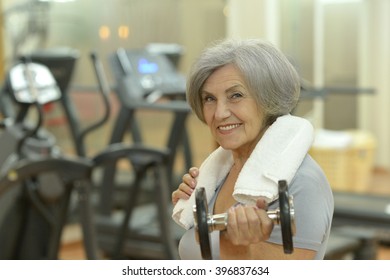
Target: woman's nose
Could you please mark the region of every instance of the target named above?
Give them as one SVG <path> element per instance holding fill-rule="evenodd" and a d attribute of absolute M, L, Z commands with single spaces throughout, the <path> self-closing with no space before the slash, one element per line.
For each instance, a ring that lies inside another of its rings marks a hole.
<path fill-rule="evenodd" d="M 217 103 L 215 114 L 215 118 L 219 120 L 225 119 L 230 116 L 231 113 L 228 104 L 225 103 L 227 102 L 219 101 Z"/>

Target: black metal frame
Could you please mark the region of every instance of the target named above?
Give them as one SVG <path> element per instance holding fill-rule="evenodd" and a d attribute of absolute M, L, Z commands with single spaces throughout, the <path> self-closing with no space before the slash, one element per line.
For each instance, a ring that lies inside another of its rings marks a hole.
<path fill-rule="evenodd" d="M 93 165 L 91 161 L 80 159 L 62 158 L 58 159 L 54 158 L 41 158 L 43 159 L 32 160 L 26 159 L 18 162 L 0 178 L 0 196 L 14 188 L 21 188 L 23 194 L 26 211 L 20 216 L 21 226 L 18 232 L 15 232 L 15 240 L 8 256 L 2 255 L 2 258 L 13 259 L 11 258 L 24 259 L 57 259 L 58 255 L 62 232 L 67 220 L 71 194 L 74 189 L 79 190 L 80 196 L 81 212 L 84 240 L 85 251 L 89 259 L 97 259 L 97 248 L 93 233 L 92 216 L 89 199 L 89 195 L 85 195 L 90 191 L 89 179 Z M 23 242 L 26 238 L 32 238 L 25 235 L 24 226 L 30 223 L 30 214 L 33 209 L 37 210 L 34 212 L 45 221 L 49 228 L 49 238 L 46 252 L 40 251 L 34 252 L 31 247 L 25 248 Z M 47 201 L 42 193 L 35 187 L 33 182 L 43 174 L 53 174 L 59 178 L 63 185 L 63 192 L 52 201 Z"/>

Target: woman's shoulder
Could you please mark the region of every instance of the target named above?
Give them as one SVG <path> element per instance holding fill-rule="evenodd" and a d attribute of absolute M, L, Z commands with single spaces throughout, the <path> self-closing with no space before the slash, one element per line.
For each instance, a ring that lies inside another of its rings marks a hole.
<path fill-rule="evenodd" d="M 292 181 L 292 183 L 298 180 L 299 181 L 303 181 L 307 180 L 313 182 L 313 181 L 321 184 L 322 185 L 329 185 L 328 181 L 324 172 L 318 163 L 308 154 L 307 154 L 302 162 L 302 163 L 298 169 Z"/>
<path fill-rule="evenodd" d="M 306 195 L 321 196 L 330 200 L 333 200 L 333 196 L 331 188 L 325 173 L 316 161 L 308 154 L 304 159 L 302 163 L 298 169 L 290 185 L 289 189 L 291 194 L 295 196 L 300 195 L 303 193 Z"/>

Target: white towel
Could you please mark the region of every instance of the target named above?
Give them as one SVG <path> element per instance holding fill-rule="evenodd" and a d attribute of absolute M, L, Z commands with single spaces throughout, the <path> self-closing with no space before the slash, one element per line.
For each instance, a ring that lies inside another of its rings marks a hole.
<path fill-rule="evenodd" d="M 309 121 L 299 117 L 289 115 L 285 115 L 280 117 L 268 128 L 250 156 L 244 165 L 238 177 L 234 188 L 233 197 L 239 202 L 245 204 L 255 204 L 257 199 L 261 196 L 265 197 L 268 202 L 275 201 L 278 197 L 278 180 L 285 180 L 290 183 L 312 144 L 314 139 L 314 132 L 313 127 Z M 209 203 L 217 187 L 227 175 L 233 164 L 233 159 L 231 151 L 220 147 L 208 156 L 208 158 L 201 164 L 199 171 L 199 175 L 197 179 L 197 187 L 204 187 L 208 201 Z M 195 191 L 188 200 L 179 200 L 173 210 L 172 218 L 181 226 L 187 229 L 191 228 L 194 222 L 192 209 L 195 202 Z"/>

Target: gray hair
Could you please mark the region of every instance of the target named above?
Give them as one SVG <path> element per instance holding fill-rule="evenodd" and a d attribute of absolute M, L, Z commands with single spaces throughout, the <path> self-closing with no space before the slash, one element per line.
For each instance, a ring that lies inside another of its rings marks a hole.
<path fill-rule="evenodd" d="M 283 53 L 269 43 L 259 39 L 247 39 L 243 40 L 228 39 L 218 42 L 203 51 L 198 59 L 192 66 L 187 83 L 187 100 L 192 109 L 200 120 L 204 122 L 203 109 L 201 93 L 204 83 L 215 70 L 225 65 L 232 64 L 241 72 L 248 88 L 252 93 L 255 100 L 258 106 L 263 112 L 267 123 L 270 124 L 278 117 L 290 113 L 297 103 L 300 95 L 300 78 L 294 67 Z"/>

